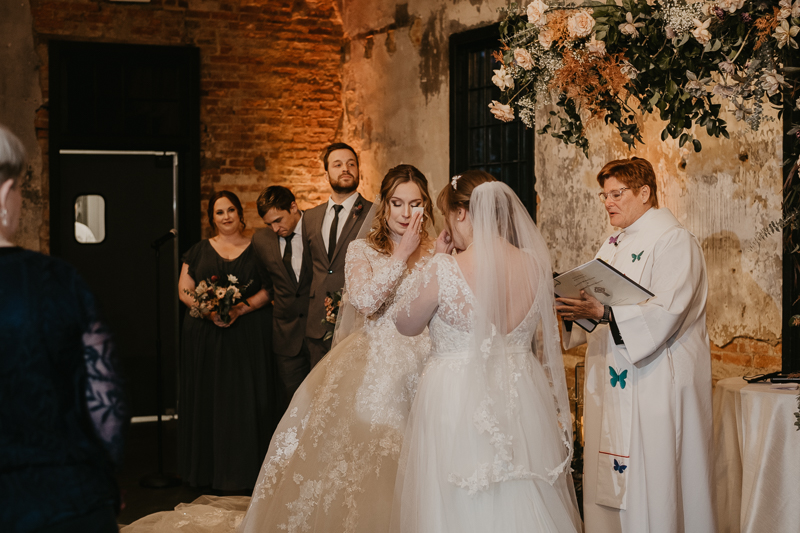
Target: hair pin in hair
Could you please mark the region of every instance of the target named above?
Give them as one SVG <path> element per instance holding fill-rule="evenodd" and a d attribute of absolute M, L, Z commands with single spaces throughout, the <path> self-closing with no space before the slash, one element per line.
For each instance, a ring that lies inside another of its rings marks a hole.
<path fill-rule="evenodd" d="M 451 184 L 454 190 L 457 190 L 457 182 L 461 175 L 457 175 L 451 178 Z"/>

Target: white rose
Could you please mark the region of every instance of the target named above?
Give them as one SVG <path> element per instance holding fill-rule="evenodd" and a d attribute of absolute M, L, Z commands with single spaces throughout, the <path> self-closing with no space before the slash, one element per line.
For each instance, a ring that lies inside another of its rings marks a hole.
<path fill-rule="evenodd" d="M 590 53 L 602 56 L 606 54 L 605 42 L 596 40 L 595 36 L 593 35 L 590 41 L 586 43 L 586 48 Z"/>
<path fill-rule="evenodd" d="M 545 13 L 549 6 L 541 0 L 536 0 L 527 6 L 527 15 L 529 23 L 534 24 L 540 27 L 544 26 L 546 24 L 547 20 Z"/>
<path fill-rule="evenodd" d="M 509 105 L 503 104 L 493 100 L 489 105 L 491 113 L 495 116 L 494 117 L 504 122 L 511 122 L 514 118 L 514 114 L 513 110 Z"/>
<path fill-rule="evenodd" d="M 800 0 L 796 0 L 793 5 L 792 8 L 791 16 L 794 18 L 800 18 Z"/>
<path fill-rule="evenodd" d="M 208 286 L 205 280 L 201 280 L 197 286 L 196 288 L 196 292 L 198 293 L 202 293 L 207 291 L 208 290 Z"/>
<path fill-rule="evenodd" d="M 695 29 L 692 30 L 692 34 L 697 41 L 701 44 L 705 45 L 711 40 L 712 36 L 708 29 L 708 28 L 712 20 L 713 19 L 709 18 L 704 22 L 702 22 L 697 19 L 694 19 Z"/>
<path fill-rule="evenodd" d="M 519 66 L 525 70 L 531 70 L 534 66 L 534 62 L 532 57 L 530 53 L 526 50 L 521 48 L 514 49 L 514 59 Z"/>
<path fill-rule="evenodd" d="M 234 284 L 238 283 L 238 279 L 236 276 L 232 275 L 229 274 L 227 277 L 229 282 Z"/>
<path fill-rule="evenodd" d="M 570 36 L 574 38 L 582 38 L 588 36 L 591 32 L 595 24 L 594 18 L 588 13 L 584 11 L 582 11 L 572 16 L 568 19 L 567 26 Z"/>
<path fill-rule="evenodd" d="M 514 88 L 514 80 L 512 75 L 508 71 L 504 66 L 499 69 L 494 71 L 495 74 L 492 78 L 493 83 L 502 90 Z"/>
<path fill-rule="evenodd" d="M 549 49 L 555 37 L 553 31 L 550 29 L 546 29 L 541 31 L 538 36 L 538 40 L 541 46 L 546 49 Z"/>

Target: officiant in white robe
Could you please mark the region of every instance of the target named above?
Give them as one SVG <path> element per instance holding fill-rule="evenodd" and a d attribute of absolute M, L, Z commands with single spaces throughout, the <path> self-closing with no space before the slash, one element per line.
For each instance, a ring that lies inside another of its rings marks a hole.
<path fill-rule="evenodd" d="M 604 243 L 596 255 L 654 294 L 652 298 L 637 305 L 605 306 L 585 292 L 582 299 L 557 299 L 557 310 L 565 320 L 564 342 L 567 349 L 587 342 L 584 419 L 584 516 L 586 533 L 714 533 L 716 528 L 711 469 L 712 437 L 712 415 L 710 345 L 706 327 L 707 278 L 704 257 L 696 238 L 684 228 L 667 208 L 658 209 L 655 176 L 651 164 L 642 158 L 609 162 L 596 178 L 604 191 L 600 194 L 615 231 Z M 600 324 L 589 334 L 569 321 L 588 318 L 599 320 Z"/>

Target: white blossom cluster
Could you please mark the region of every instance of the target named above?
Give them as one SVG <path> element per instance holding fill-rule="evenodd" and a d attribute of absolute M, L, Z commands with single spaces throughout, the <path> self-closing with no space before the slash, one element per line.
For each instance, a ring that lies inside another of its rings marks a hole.
<path fill-rule="evenodd" d="M 535 115 L 537 104 L 527 95 L 518 100 L 517 104 L 519 111 L 519 116 L 524 125 L 528 128 L 533 128 L 535 125 Z"/>
<path fill-rule="evenodd" d="M 672 29 L 672 38 L 681 36 L 695 28 L 695 20 L 700 20 L 703 16 L 703 4 L 699 2 L 688 4 L 680 0 L 662 0 L 661 3 L 663 7 L 663 16 L 668 35 Z"/>

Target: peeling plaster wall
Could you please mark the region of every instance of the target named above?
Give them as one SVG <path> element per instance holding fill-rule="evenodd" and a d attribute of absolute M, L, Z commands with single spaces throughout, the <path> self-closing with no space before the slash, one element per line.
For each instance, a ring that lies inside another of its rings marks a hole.
<path fill-rule="evenodd" d="M 765 122 L 757 133 L 727 115 L 731 139 L 710 139 L 703 130 L 696 133 L 704 148 L 699 154 L 678 147 L 676 140 L 660 141 L 663 124 L 653 116 L 643 122 L 644 145 L 630 153 L 614 130 L 600 123 L 589 126 L 590 150 L 588 160 L 580 151 L 548 136 L 536 136 L 536 169 L 540 227 L 551 248 L 554 267 L 564 271 L 592 258 L 604 237 L 613 231 L 597 194 L 596 172 L 608 161 L 635 155 L 649 159 L 657 171 L 660 205 L 670 208 L 684 225 L 696 235 L 706 255 L 709 277 L 708 321 L 715 379 L 762 369 L 776 369 L 780 367 L 781 239 L 775 234 L 755 245 L 756 233 L 781 217 L 781 124 L 776 120 Z M 393 164 L 406 163 L 417 165 L 430 180 L 434 194 L 447 184 L 449 169 L 449 62 L 448 39 L 451 34 L 498 21 L 503 1 L 456 0 L 448 2 L 344 0 L 341 16 L 347 41 L 343 63 L 344 138 L 360 150 L 366 190 L 377 191 L 382 176 Z M 578 350 L 565 355 L 565 364 L 571 368 L 583 357 Z M 540 110 L 538 120 L 544 120 L 547 109 Z"/>
<path fill-rule="evenodd" d="M 367 190 L 377 192 L 382 178 L 388 169 L 400 163 L 412 164 L 418 167 L 430 181 L 435 194 L 449 181 L 449 56 L 448 39 L 451 34 L 492 23 L 500 19 L 498 8 L 507 6 L 503 1 L 458 0 L 445 2 L 419 0 L 402 3 L 391 1 L 345 0 L 343 7 L 343 26 L 348 40 L 343 66 L 344 137 L 360 151 L 362 170 Z"/>
<path fill-rule="evenodd" d="M 23 198 L 23 207 L 18 234 L 18 245 L 38 252 L 46 247 L 48 191 L 42 177 L 43 158 L 37 138 L 35 121 L 42 99 L 39 81 L 39 61 L 34 44 L 31 12 L 28 0 L 0 1 L 0 121 L 21 139 L 28 154 L 29 167 L 27 175 L 20 181 Z"/>
<path fill-rule="evenodd" d="M 708 326 L 714 358 L 714 377 L 718 379 L 760 368 L 778 369 L 780 362 L 781 317 L 781 244 L 779 235 L 773 235 L 756 243 L 757 234 L 772 221 L 781 219 L 781 125 L 775 114 L 756 133 L 727 114 L 731 139 L 712 139 L 702 131 L 694 132 L 704 146 L 699 154 L 687 147 L 679 148 L 676 140 L 660 141 L 660 134 L 665 124 L 652 116 L 643 121 L 644 145 L 630 152 L 613 129 L 600 124 L 589 126 L 590 151 L 588 159 L 578 150 L 550 137 L 536 136 L 536 168 L 540 226 L 552 249 L 554 268 L 564 270 L 591 259 L 603 240 L 612 230 L 602 205 L 597 198 L 596 174 L 605 162 L 635 155 L 650 160 L 656 171 L 660 206 L 669 208 L 684 226 L 698 238 L 705 254 L 709 277 Z M 538 121 L 546 120 L 544 108 L 537 115 Z"/>

